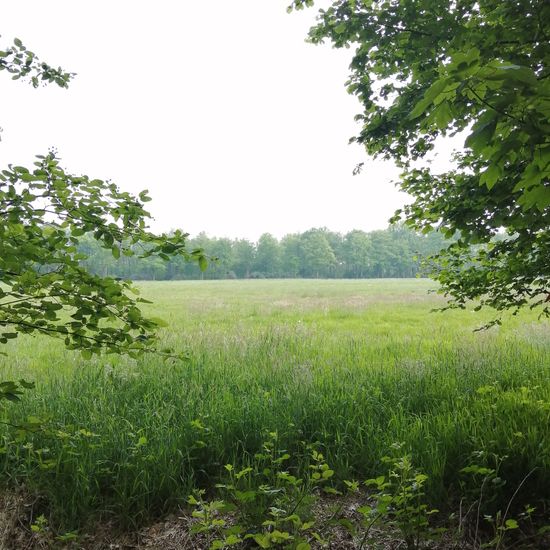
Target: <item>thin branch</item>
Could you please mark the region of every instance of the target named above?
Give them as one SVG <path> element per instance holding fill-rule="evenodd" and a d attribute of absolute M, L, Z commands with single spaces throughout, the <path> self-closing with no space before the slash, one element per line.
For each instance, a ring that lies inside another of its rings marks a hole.
<path fill-rule="evenodd" d="M 512 115 L 507 112 L 502 110 L 495 107 L 489 103 L 477 93 L 475 89 L 468 85 L 467 87 L 476 97 L 479 101 L 489 108 L 502 115 L 522 124 L 524 124 L 522 120 Z"/>

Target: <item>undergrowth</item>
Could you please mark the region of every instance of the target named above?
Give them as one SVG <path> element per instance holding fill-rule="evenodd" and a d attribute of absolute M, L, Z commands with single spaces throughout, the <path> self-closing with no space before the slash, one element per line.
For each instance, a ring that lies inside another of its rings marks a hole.
<path fill-rule="evenodd" d="M 98 520 L 114 522 L 124 529 L 134 529 L 185 505 L 190 494 L 199 502 L 224 501 L 242 510 L 244 527 L 259 524 L 249 508 L 261 510 L 262 521 L 271 521 L 264 532 L 285 531 L 297 541 L 320 544 L 309 532 L 325 537 L 318 527 L 302 528 L 313 520 L 314 500 L 328 487 L 345 494 L 349 483 L 369 495 L 371 512 L 354 519 L 358 541 L 376 514 L 388 530 L 407 530 L 400 516 L 382 513 L 385 500 L 396 493 L 397 473 L 420 490 L 402 498 L 421 499 L 418 518 L 409 520 L 416 531 L 450 524 L 465 537 L 503 546 L 521 531 L 533 533 L 544 526 L 549 503 L 546 488 L 550 486 L 550 327 L 530 317 L 517 317 L 503 328 L 475 334 L 472 330 L 484 322 L 468 312 L 427 313 L 437 302 L 425 295 L 426 282 L 349 282 L 271 282 L 248 286 L 243 282 L 207 284 L 168 283 L 145 287 L 170 325 L 163 337 L 167 344 L 191 354 L 186 364 L 167 364 L 150 357 L 138 362 L 108 355 L 88 362 L 43 338 L 25 338 L 5 346 L 8 356 L 0 359 L 3 378 L 35 382 L 18 404 L 8 404 L 0 415 L 0 482 L 5 488 L 21 485 L 42 497 L 47 525 L 59 533 L 73 533 Z M 288 479 L 264 476 L 261 464 L 266 451 L 266 430 L 277 434 L 276 449 L 286 451 L 277 473 L 288 472 Z M 290 498 L 303 498 L 296 522 L 268 510 L 272 507 L 291 512 L 257 489 L 262 485 L 287 492 Z M 326 483 L 313 484 L 314 450 L 331 473 Z M 234 501 L 237 490 L 246 495 L 254 505 Z M 382 460 L 399 441 L 400 452 Z"/>

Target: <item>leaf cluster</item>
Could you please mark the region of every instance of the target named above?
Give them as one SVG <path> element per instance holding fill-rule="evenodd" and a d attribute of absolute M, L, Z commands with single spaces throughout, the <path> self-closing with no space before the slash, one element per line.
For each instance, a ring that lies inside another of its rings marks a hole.
<path fill-rule="evenodd" d="M 460 240 L 437 259 L 439 266 L 433 273 L 459 308 L 469 299 L 482 299 L 482 304 L 503 309 L 545 305 L 550 295 L 550 137 L 550 4 L 544 0 L 521 0 L 514 2 L 463 0 L 339 0 L 319 12 L 317 24 L 310 30 L 309 39 L 316 44 L 328 39 L 335 47 L 355 47 L 347 89 L 360 100 L 363 110 L 357 117 L 363 128 L 352 140 L 364 145 L 369 154 L 393 159 L 404 169 L 400 187 L 413 197 L 413 202 L 394 216 L 416 229 L 442 228 L 449 236 L 459 232 Z M 456 169 L 440 174 L 418 164 L 434 147 L 436 139 L 461 133 L 466 136 L 463 153 L 455 157 Z M 498 245 L 489 244 L 499 234 L 505 236 Z M 299 0 L 292 5 L 298 9 L 309 4 Z M 475 248 L 470 245 L 483 243 L 488 246 Z"/>
<path fill-rule="evenodd" d="M 56 68 L 40 60 L 36 54 L 26 48 L 20 39 L 15 38 L 12 44 L 0 52 L 0 71 L 4 70 L 13 76 L 11 80 L 28 79 L 34 88 L 38 88 L 40 84 L 49 84 L 54 83 L 63 88 L 67 88 L 72 78 L 76 75 L 65 71 L 60 67 Z"/>
<path fill-rule="evenodd" d="M 33 170 L 11 165 L 0 173 L 0 343 L 5 343 L 23 333 L 38 333 L 61 337 L 68 349 L 80 349 L 86 358 L 103 350 L 114 353 L 126 353 L 134 357 L 145 351 L 171 352 L 159 349 L 154 331 L 162 324 L 157 320 L 146 318 L 138 306 L 145 301 L 130 281 L 96 275 L 81 266 L 86 256 L 79 251 L 80 240 L 89 233 L 104 248 L 109 249 L 114 258 L 136 254 L 136 246 L 142 247 L 142 257 L 156 256 L 164 260 L 177 256 L 196 261 L 205 269 L 207 261 L 201 250 L 187 251 L 186 234 L 179 231 L 170 234 L 156 235 L 149 231 L 146 224 L 149 215 L 143 204 L 150 199 L 144 191 L 137 197 L 122 191 L 112 182 L 69 174 L 61 166 L 54 152 L 44 156 L 38 156 Z"/>
<path fill-rule="evenodd" d="M 249 543 L 258 548 L 286 548 L 296 550 L 309 550 L 315 541 L 323 546 L 326 542 L 318 531 L 318 526 L 312 515 L 312 506 L 321 492 L 328 494 L 341 494 L 329 485 L 334 472 L 327 464 L 322 454 L 311 447 L 307 449 L 310 464 L 305 474 L 292 473 L 288 463 L 292 456 L 278 445 L 278 433 L 269 432 L 260 452 L 255 454 L 249 466 L 238 470 L 231 464 L 224 465 L 226 479 L 216 485 L 223 498 L 219 500 L 204 500 L 205 490 L 197 490 L 186 500 L 194 509 L 191 515 L 197 520 L 191 532 L 207 534 L 211 550 Z"/>

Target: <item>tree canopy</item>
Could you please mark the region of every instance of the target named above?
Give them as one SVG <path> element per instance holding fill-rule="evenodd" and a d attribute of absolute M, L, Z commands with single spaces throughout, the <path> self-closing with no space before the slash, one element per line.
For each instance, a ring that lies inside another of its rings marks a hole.
<path fill-rule="evenodd" d="M 550 4 L 545 0 L 520 0 L 512 2 L 497 0 L 338 0 L 318 13 L 317 23 L 310 29 L 309 40 L 318 44 L 328 39 L 336 48 L 354 47 L 347 90 L 359 98 L 364 111 L 356 116 L 362 127 L 353 140 L 363 144 L 369 154 L 393 159 L 404 171 L 399 185 L 415 199 L 396 215 L 394 220 L 403 219 L 410 227 L 427 232 L 437 227 L 449 236 L 457 232 L 461 238 L 439 254 L 433 275 L 441 282 L 443 291 L 452 298 L 451 305 L 462 307 L 472 298 L 500 310 L 539 306 L 545 315 L 550 313 Z M 462 133 L 466 136 L 463 149 L 455 155 L 453 169 L 437 174 L 423 161 L 432 150 L 438 138 Z M 289 10 L 313 6 L 313 0 L 294 0 Z"/>
<path fill-rule="evenodd" d="M 147 227 L 148 214 L 143 204 L 149 200 L 146 190 L 136 197 L 121 190 L 112 182 L 66 173 L 54 151 L 37 157 L 34 167 L 10 166 L 0 172 L 0 344 L 5 344 L 22 333 L 39 333 L 62 338 L 68 348 L 81 350 L 85 358 L 100 352 L 126 353 L 134 357 L 148 350 L 169 356 L 172 351 L 160 348 L 155 332 L 161 321 L 144 317 L 138 305 L 144 301 L 130 281 L 91 273 L 83 265 L 86 256 L 79 247 L 82 239 L 90 236 L 114 257 L 140 255 L 165 261 L 175 256 L 196 261 L 205 269 L 206 258 L 200 249 L 189 251 L 186 245 L 186 234 L 180 231 L 156 236 Z M 40 62 L 17 38 L 13 46 L 0 53 L 0 68 L 12 73 L 14 79 L 25 78 L 36 88 L 41 81 L 66 87 L 73 75 Z M 19 390 L 15 382 L 3 382 L 0 386 L 0 398 L 16 399 Z"/>
<path fill-rule="evenodd" d="M 192 249 L 201 248 L 207 256 L 215 258 L 206 272 L 202 272 L 196 262 L 186 262 L 179 256 L 164 262 L 155 256 L 145 257 L 138 255 L 114 258 L 110 249 L 102 247 L 91 235 L 83 236 L 77 249 L 87 257 L 80 263 L 91 273 L 135 280 L 231 279 L 270 278 L 403 278 L 426 275 L 421 260 L 433 254 L 449 243 L 438 231 L 425 235 L 400 225 L 394 225 L 386 229 L 367 232 L 356 230 L 343 234 L 324 228 L 313 228 L 301 233 L 287 234 L 280 240 L 267 233 L 262 235 L 256 243 L 245 239 L 234 239 L 210 237 L 204 233 L 188 238 L 187 245 Z"/>

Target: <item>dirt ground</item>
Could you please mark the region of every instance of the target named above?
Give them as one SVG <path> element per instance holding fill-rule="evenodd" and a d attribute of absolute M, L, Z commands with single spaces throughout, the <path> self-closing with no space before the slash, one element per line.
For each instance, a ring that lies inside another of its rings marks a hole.
<path fill-rule="evenodd" d="M 37 510 L 43 507 L 38 499 L 29 497 L 24 491 L 0 494 L 0 550 L 40 550 L 44 549 L 91 550 L 208 550 L 211 541 L 200 535 L 191 534 L 191 527 L 194 521 L 188 512 L 181 511 L 136 532 L 122 533 L 109 524 L 96 525 L 71 541 L 61 541 L 56 538 L 46 525 L 40 532 L 33 532 L 30 527 L 37 519 Z M 342 527 L 331 527 L 329 531 L 323 533 L 328 542 L 325 546 L 312 546 L 312 548 L 325 548 L 332 550 L 406 550 L 406 544 L 396 536 L 384 531 L 373 529 L 370 534 L 371 541 L 361 546 L 361 537 L 353 537 Z M 441 541 L 427 543 L 423 548 L 433 550 L 474 550 L 480 547 L 463 540 L 458 541 L 446 536 Z M 347 499 L 341 503 L 341 511 L 347 518 L 356 515 L 355 510 L 360 503 Z M 332 513 L 333 502 L 330 510 L 321 504 L 316 512 L 321 530 Z M 501 550 L 521 549 L 550 550 L 550 539 L 547 546 L 505 545 L 501 546 Z"/>

